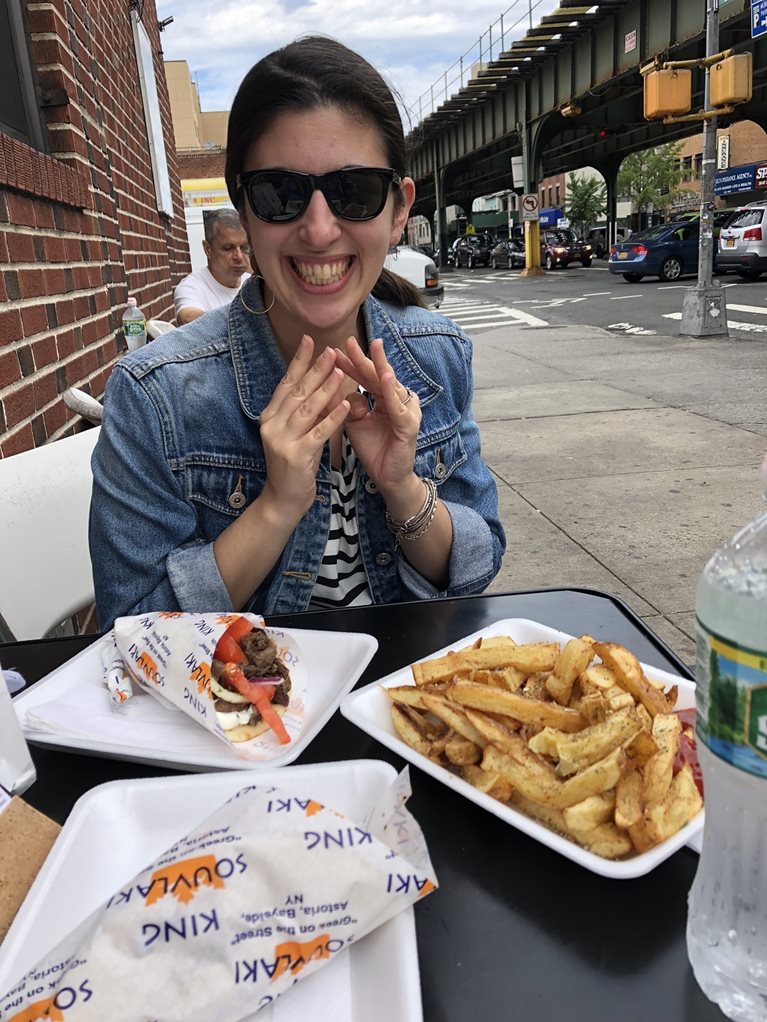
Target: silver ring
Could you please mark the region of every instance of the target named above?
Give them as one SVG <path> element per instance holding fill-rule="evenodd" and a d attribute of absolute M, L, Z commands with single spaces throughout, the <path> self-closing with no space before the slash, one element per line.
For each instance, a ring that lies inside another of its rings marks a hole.
<path fill-rule="evenodd" d="M 407 394 L 406 398 L 402 401 L 403 406 L 408 404 L 414 396 L 414 392 L 410 388 L 406 388 Z"/>

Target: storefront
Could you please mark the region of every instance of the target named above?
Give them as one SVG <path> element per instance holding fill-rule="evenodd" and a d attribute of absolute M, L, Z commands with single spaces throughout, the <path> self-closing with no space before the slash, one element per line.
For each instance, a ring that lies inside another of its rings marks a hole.
<path fill-rule="evenodd" d="M 715 183 L 715 194 L 725 199 L 725 205 L 730 206 L 744 205 L 750 202 L 761 200 L 767 200 L 767 162 L 751 164 L 735 167 L 717 172 Z"/>

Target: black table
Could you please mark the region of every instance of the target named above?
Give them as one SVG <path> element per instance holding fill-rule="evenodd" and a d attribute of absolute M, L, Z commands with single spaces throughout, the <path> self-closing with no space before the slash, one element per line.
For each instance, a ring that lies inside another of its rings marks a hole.
<path fill-rule="evenodd" d="M 529 838 L 420 771 L 412 769 L 414 795 L 409 805 L 424 830 L 441 889 L 416 907 L 416 918 L 425 1020 L 432 1022 L 531 1020 L 543 1022 L 712 1022 L 725 1017 L 698 989 L 687 960 L 685 938 L 687 896 L 697 865 L 697 855 L 684 848 L 644 878 L 622 881 L 598 877 Z M 377 637 L 380 648 L 358 684 L 364 685 L 502 618 L 528 618 L 568 632 L 626 644 L 641 660 L 688 676 L 685 666 L 620 600 L 591 590 L 552 590 L 271 617 L 269 623 L 286 627 L 368 632 Z M 139 764 L 32 747 L 39 778 L 24 798 L 62 824 L 78 797 L 97 784 L 114 779 L 153 776 L 173 772 Z M 401 768 L 404 762 L 337 714 L 296 762 L 305 763 L 362 758 L 382 758 Z M 0 663 L 20 670 L 31 681 L 39 679 L 95 639 L 88 637 L 0 645 Z"/>

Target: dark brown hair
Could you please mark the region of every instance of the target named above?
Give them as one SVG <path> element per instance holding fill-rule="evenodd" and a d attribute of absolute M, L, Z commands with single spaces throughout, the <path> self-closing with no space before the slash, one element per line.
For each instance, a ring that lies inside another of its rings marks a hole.
<path fill-rule="evenodd" d="M 406 146 L 402 122 L 394 95 L 380 73 L 362 57 L 336 40 L 318 36 L 307 36 L 269 54 L 256 63 L 245 76 L 235 97 L 229 117 L 225 177 L 231 201 L 239 209 L 243 200 L 235 183 L 251 147 L 281 113 L 297 109 L 306 111 L 322 107 L 339 107 L 373 125 L 380 133 L 390 167 L 402 177 L 406 176 Z M 403 278 L 383 268 L 373 290 L 374 296 L 402 307 L 423 305 L 419 291 Z M 402 201 L 401 193 L 397 191 L 397 203 Z"/>

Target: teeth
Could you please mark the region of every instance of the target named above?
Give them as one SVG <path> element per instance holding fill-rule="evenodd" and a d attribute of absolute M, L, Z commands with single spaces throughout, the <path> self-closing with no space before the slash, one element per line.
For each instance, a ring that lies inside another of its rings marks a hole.
<path fill-rule="evenodd" d="M 297 272 L 304 281 L 313 285 L 329 285 L 337 282 L 344 276 L 350 266 L 350 258 L 345 260 L 321 264 L 313 263 L 304 263 L 294 259 L 294 265 Z"/>

